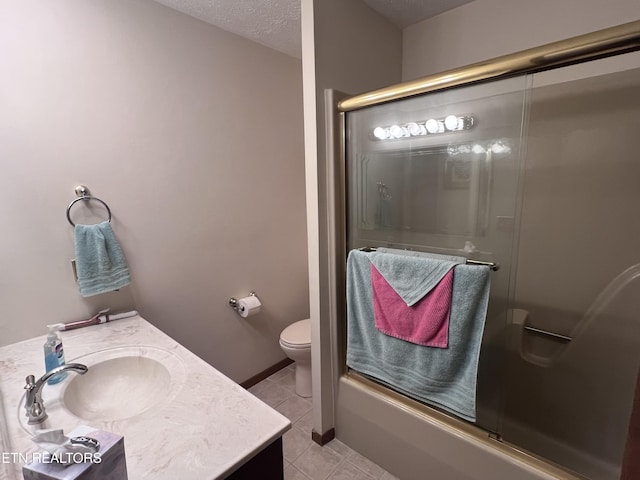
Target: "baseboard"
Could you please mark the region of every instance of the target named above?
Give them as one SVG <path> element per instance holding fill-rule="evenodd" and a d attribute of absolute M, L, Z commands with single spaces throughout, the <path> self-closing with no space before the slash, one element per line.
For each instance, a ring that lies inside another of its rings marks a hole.
<path fill-rule="evenodd" d="M 266 369 L 254 376 L 246 380 L 239 385 L 246 389 L 247 389 L 255 385 L 283 368 L 284 368 L 293 363 L 293 360 L 286 358 Z"/>
<path fill-rule="evenodd" d="M 320 434 L 314 430 L 312 430 L 312 440 L 319 445 L 322 446 L 326 444 L 335 438 L 335 428 L 332 428 L 322 434 Z"/>

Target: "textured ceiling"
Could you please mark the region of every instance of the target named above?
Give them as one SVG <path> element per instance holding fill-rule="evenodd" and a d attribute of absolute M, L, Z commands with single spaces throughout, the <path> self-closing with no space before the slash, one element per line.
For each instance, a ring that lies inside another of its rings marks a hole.
<path fill-rule="evenodd" d="M 401 29 L 437 15 L 472 1 L 473 0 L 363 0 L 368 6 L 385 16 Z"/>
<path fill-rule="evenodd" d="M 159 3 L 204 21 L 225 30 L 297 58 L 301 58 L 300 7 L 300 0 L 154 0 Z M 469 2 L 473 0 L 363 0 L 367 5 L 388 18 L 396 25 L 402 28 Z"/>
<path fill-rule="evenodd" d="M 221 28 L 294 57 L 301 58 L 300 7 L 300 0 L 156 0 L 157 2 Z"/>

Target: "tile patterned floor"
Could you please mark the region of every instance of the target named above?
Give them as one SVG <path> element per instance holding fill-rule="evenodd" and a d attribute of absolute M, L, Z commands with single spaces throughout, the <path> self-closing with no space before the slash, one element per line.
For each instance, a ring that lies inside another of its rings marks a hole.
<path fill-rule="evenodd" d="M 294 391 L 295 374 L 294 365 L 292 364 L 252 387 L 248 390 L 291 420 L 292 428 L 283 436 L 284 466 L 285 480 L 399 480 L 372 462 L 336 439 L 321 447 L 311 440 L 312 418 L 312 401 L 297 396 Z"/>

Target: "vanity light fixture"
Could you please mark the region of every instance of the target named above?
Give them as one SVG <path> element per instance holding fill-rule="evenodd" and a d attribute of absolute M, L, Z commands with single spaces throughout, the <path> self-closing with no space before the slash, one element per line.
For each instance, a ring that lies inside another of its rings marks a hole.
<path fill-rule="evenodd" d="M 467 130 L 475 126 L 476 121 L 475 117 L 468 115 L 449 115 L 443 118 L 431 118 L 424 121 L 414 122 L 410 122 L 403 124 L 396 124 L 388 126 L 378 126 L 373 129 L 372 134 L 372 138 L 376 140 L 386 140 L 415 137 Z"/>

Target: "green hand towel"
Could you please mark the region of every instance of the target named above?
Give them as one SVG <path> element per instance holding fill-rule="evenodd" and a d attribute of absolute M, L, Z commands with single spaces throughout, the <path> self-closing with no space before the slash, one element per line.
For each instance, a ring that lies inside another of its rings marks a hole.
<path fill-rule="evenodd" d="M 130 284 L 130 275 L 124 254 L 116 238 L 109 222 L 107 221 L 94 225 L 75 225 L 76 267 L 80 292 L 83 297 L 91 296 L 116 290 Z"/>

